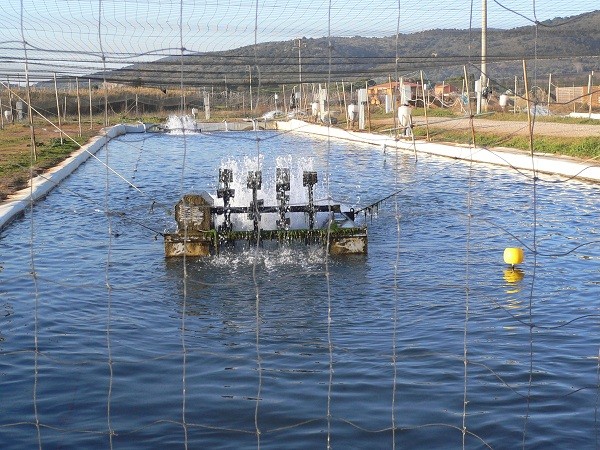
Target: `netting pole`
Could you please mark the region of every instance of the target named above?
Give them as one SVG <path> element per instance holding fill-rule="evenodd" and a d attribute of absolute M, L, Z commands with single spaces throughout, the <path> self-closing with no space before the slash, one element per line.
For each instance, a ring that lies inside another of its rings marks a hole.
<path fill-rule="evenodd" d="M 2 99 L 0 96 L 0 129 L 3 130 L 4 128 L 4 113 L 2 105 Z"/>
<path fill-rule="evenodd" d="M 104 126 L 107 127 L 109 126 L 108 113 L 108 87 L 105 76 L 103 79 L 104 105 Z M 104 58 L 103 56 L 103 60 L 104 62 Z M 105 64 L 103 64 L 104 66 L 105 68 Z"/>
<path fill-rule="evenodd" d="M 33 117 L 33 109 L 31 103 L 31 91 L 28 72 L 28 68 L 26 66 L 26 90 L 27 94 L 28 114 L 29 124 L 30 128 L 31 150 L 32 159 L 34 162 L 37 161 L 37 147 L 36 142 L 35 127 Z M 14 113 L 12 116 L 13 123 L 14 121 Z M 33 176 L 31 173 L 31 179 Z"/>
<path fill-rule="evenodd" d="M 250 65 L 248 65 L 249 75 L 249 86 L 250 106 L 250 110 L 252 113 L 253 109 L 253 104 L 252 85 L 252 69 Z"/>
<path fill-rule="evenodd" d="M 513 113 L 516 114 L 517 110 L 517 93 L 518 81 L 517 76 L 515 76 L 514 80 L 514 84 L 513 103 Z"/>
<path fill-rule="evenodd" d="M 15 120 L 14 117 L 12 103 L 12 92 L 10 88 L 10 79 L 11 78 L 7 77 L 7 83 L 9 99 L 9 109 L 11 113 L 10 117 L 12 118 L 10 120 L 13 125 Z"/>
<path fill-rule="evenodd" d="M 470 119 L 471 130 L 472 138 L 472 144 L 474 148 L 476 144 L 476 143 L 474 127 L 472 110 L 471 103 L 469 86 L 469 82 L 467 70 L 466 66 L 463 67 L 464 73 L 465 87 L 468 105 L 468 112 Z"/>
<path fill-rule="evenodd" d="M 424 81 L 423 72 L 421 69 L 420 74 L 422 93 L 422 97 L 424 109 L 424 113 L 426 128 L 426 140 L 429 141 L 429 132 L 427 108 L 427 102 L 425 96 L 425 86 Z"/>
<path fill-rule="evenodd" d="M 58 126 L 61 131 L 59 133 L 61 146 L 64 143 L 62 130 L 61 117 L 59 98 L 58 92 L 57 85 L 56 73 L 53 74 L 55 93 L 57 112 L 57 114 Z"/>
<path fill-rule="evenodd" d="M 79 87 L 79 80 L 77 76 L 76 78 L 76 86 L 77 104 L 78 124 L 78 136 L 81 137 L 82 135 L 81 113 L 81 103 Z"/>
<path fill-rule="evenodd" d="M 92 96 L 91 79 L 88 79 L 88 83 L 89 101 L 89 110 L 90 126 L 90 130 L 94 129 L 93 128 L 93 121 L 92 102 Z"/>
<path fill-rule="evenodd" d="M 369 81 L 365 82 L 365 87 L 367 94 L 367 112 L 368 128 L 368 132 L 371 133 L 371 112 L 370 103 L 371 105 L 370 97 L 368 93 L 368 82 Z"/>
<path fill-rule="evenodd" d="M 350 121 L 349 120 L 347 103 L 346 98 L 345 88 L 345 84 L 343 80 L 341 81 L 342 87 L 343 105 L 345 114 L 346 122 L 346 129 L 349 129 L 349 125 Z"/>
<path fill-rule="evenodd" d="M 227 80 L 227 76 L 225 73 L 224 78 L 224 83 L 225 101 L 225 110 L 227 111 L 229 110 L 228 101 L 228 91 Z"/>
<path fill-rule="evenodd" d="M 527 108 L 527 113 L 529 133 L 529 149 L 532 156 L 533 156 L 533 128 L 531 114 L 530 101 L 528 85 L 527 72 L 526 62 L 527 61 L 523 60 L 524 85 L 525 93 L 525 97 Z"/>
<path fill-rule="evenodd" d="M 592 97 L 593 77 L 593 71 L 589 74 L 588 83 L 588 88 L 589 104 L 588 106 L 589 110 L 588 115 L 589 113 L 589 117 L 591 120 L 592 108 Z"/>
<path fill-rule="evenodd" d="M 548 113 L 550 113 L 551 92 L 552 80 L 552 74 L 550 73 L 549 75 L 548 84 L 547 103 Z"/>

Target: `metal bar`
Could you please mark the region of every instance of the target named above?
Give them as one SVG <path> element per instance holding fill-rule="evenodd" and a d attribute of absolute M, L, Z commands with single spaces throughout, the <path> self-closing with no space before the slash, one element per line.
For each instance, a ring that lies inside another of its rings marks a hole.
<path fill-rule="evenodd" d="M 260 213 L 279 213 L 279 206 L 260 206 L 256 209 L 249 206 L 231 206 L 227 208 L 223 207 L 211 207 L 210 210 L 211 214 L 221 215 L 226 213 L 237 214 L 245 214 L 254 212 L 256 210 Z M 342 213 L 340 205 L 312 205 L 312 207 L 305 205 L 288 206 L 288 212 L 296 213 L 301 212 L 308 213 L 312 211 L 317 212 L 327 212 Z"/>

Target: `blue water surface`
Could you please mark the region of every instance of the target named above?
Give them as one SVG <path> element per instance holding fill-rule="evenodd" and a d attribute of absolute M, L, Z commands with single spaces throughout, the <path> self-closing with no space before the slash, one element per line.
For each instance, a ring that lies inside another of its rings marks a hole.
<path fill-rule="evenodd" d="M 600 243 L 599 186 L 542 176 L 535 182 L 530 174 L 456 161 L 349 143 L 271 132 L 210 134 L 165 135 L 161 134 L 128 135 L 112 141 L 46 198 L 0 233 L 0 449 L 81 448 L 340 449 L 520 448 L 599 449 Z M 316 195 L 359 209 L 396 192 L 388 201 L 358 216 L 368 227 L 368 255 L 326 258 L 322 248 L 299 245 L 238 248 L 210 258 L 165 258 L 161 233 L 175 226 L 172 209 L 183 193 L 217 190 L 219 166 L 236 164 L 238 181 L 249 170 L 262 169 L 265 184 L 272 183 L 276 166 L 287 165 L 296 173 L 307 167 L 319 173 Z M 513 272 L 501 261 L 504 247 L 524 247 L 526 261 Z"/>

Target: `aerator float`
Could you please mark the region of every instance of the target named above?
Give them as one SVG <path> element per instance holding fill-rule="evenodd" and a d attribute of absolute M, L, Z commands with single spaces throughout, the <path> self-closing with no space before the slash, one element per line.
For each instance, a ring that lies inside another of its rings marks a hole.
<path fill-rule="evenodd" d="M 290 171 L 286 168 L 276 168 L 276 205 L 266 206 L 263 199 L 257 198 L 262 187 L 262 171 L 248 171 L 246 186 L 251 192 L 252 196 L 248 206 L 231 206 L 236 193 L 232 187 L 233 173 L 231 169 L 221 168 L 219 172 L 219 185 L 216 198 L 206 193 L 184 195 L 175 207 L 175 217 L 178 227 L 176 232 L 164 234 L 165 253 L 166 257 L 187 256 L 207 256 L 217 254 L 227 247 L 234 247 L 240 243 L 248 245 L 260 245 L 268 241 L 275 241 L 281 244 L 299 243 L 325 245 L 331 255 L 362 254 L 367 253 L 367 231 L 365 226 L 357 227 L 354 222 L 355 214 L 353 209 L 343 210 L 338 203 L 316 204 L 314 200 L 314 188 L 318 181 L 317 172 L 307 171 L 302 172 L 302 184 L 307 190 L 307 202 L 303 204 L 290 204 Z M 252 222 L 252 227 L 247 229 L 236 228 L 236 214 Z M 269 229 L 262 223 L 264 215 L 272 215 L 276 217 L 275 228 Z M 304 215 L 304 228 L 294 228 L 290 225 L 299 221 L 289 219 L 296 215 Z M 222 201 L 222 206 L 214 204 Z M 320 226 L 316 225 L 320 221 L 324 223 Z"/>

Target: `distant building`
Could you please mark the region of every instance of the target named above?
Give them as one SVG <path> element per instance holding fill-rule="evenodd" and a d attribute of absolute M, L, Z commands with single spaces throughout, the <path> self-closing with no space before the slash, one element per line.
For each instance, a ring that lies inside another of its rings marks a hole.
<path fill-rule="evenodd" d="M 388 95 L 400 95 L 399 90 L 400 83 L 395 81 L 376 85 L 368 88 L 369 102 L 374 105 L 379 105 L 385 103 L 385 97 Z M 403 88 L 406 101 L 413 101 L 422 96 L 422 91 L 421 84 L 407 81 L 403 82 Z M 400 97 L 396 101 L 401 102 Z"/>
<path fill-rule="evenodd" d="M 458 92 L 458 87 L 457 89 L 454 85 L 448 84 L 439 84 L 441 85 L 436 85 L 434 89 L 435 96 L 439 98 L 446 97 L 447 97 Z"/>

